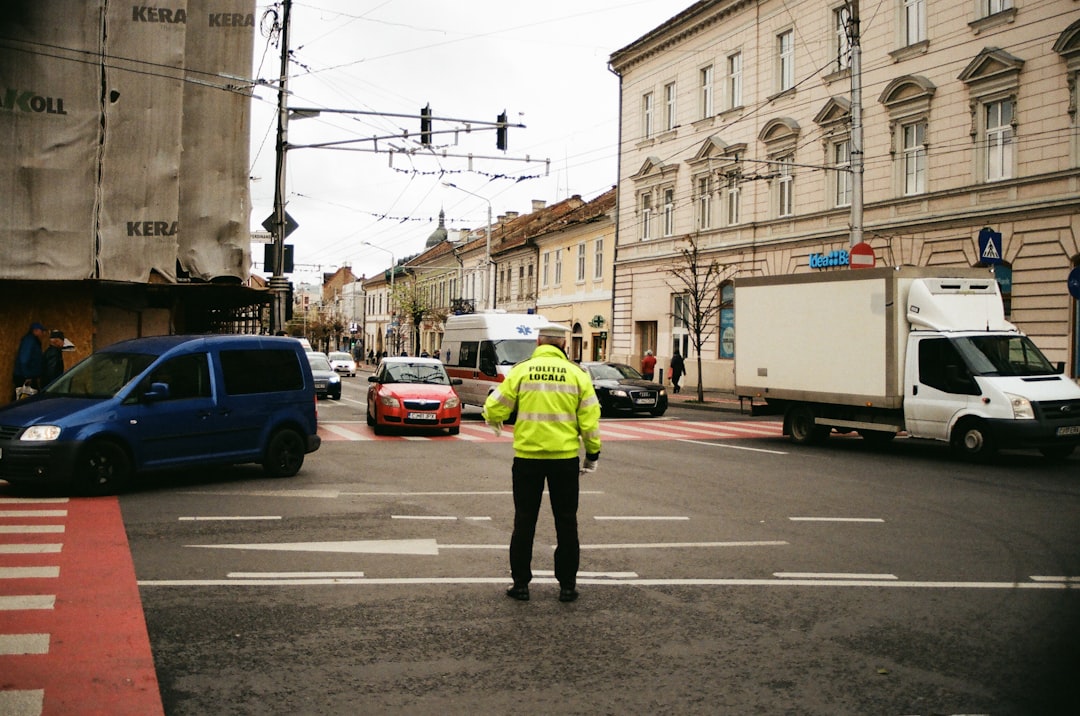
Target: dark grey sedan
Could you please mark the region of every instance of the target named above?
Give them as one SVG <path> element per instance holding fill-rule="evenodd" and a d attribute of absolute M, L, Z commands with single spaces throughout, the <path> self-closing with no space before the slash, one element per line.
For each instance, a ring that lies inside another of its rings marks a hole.
<path fill-rule="evenodd" d="M 590 374 L 604 415 L 613 415 L 621 413 L 647 412 L 653 416 L 662 416 L 668 407 L 668 397 L 663 385 L 647 380 L 632 366 L 620 363 L 596 362 L 583 362 L 580 366 Z"/>

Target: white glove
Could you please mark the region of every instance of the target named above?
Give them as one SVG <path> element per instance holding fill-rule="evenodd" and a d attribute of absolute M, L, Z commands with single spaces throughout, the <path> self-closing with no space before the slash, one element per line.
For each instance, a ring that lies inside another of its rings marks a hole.
<path fill-rule="evenodd" d="M 500 421 L 500 423 L 490 423 L 488 424 L 491 429 L 496 437 L 502 436 L 501 435 L 503 425 Z"/>
<path fill-rule="evenodd" d="M 583 462 L 580 471 L 580 475 L 588 474 L 592 474 L 596 472 L 598 464 L 598 459 L 594 460 L 589 460 L 587 457 Z"/>

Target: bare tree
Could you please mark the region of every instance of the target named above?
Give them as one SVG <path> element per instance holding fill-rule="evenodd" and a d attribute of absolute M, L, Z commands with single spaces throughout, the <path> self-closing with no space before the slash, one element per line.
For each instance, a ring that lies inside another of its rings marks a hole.
<path fill-rule="evenodd" d="M 697 398 L 700 403 L 704 401 L 702 374 L 702 347 L 717 329 L 721 306 L 720 289 L 722 266 L 713 259 L 701 254 L 698 234 L 689 234 L 681 240 L 687 244 L 678 249 L 679 258 L 667 272 L 672 278 L 672 282 L 666 282 L 675 294 L 683 298 L 675 304 L 681 315 L 671 314 L 686 325 L 696 355 L 697 373 Z"/>
<path fill-rule="evenodd" d="M 411 347 L 414 353 L 419 354 L 420 336 L 420 330 L 424 317 L 430 315 L 434 309 L 426 291 L 420 286 L 415 275 L 410 275 L 404 280 L 398 280 L 394 288 L 393 303 L 397 308 L 400 316 L 407 318 L 409 325 Z M 399 335 L 400 342 L 400 333 L 405 327 L 405 320 L 400 320 Z"/>

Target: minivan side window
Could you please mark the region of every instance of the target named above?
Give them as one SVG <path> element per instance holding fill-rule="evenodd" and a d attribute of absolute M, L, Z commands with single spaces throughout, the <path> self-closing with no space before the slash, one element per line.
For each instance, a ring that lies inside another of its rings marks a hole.
<path fill-rule="evenodd" d="M 460 347 L 459 356 L 457 365 L 474 368 L 477 366 L 478 341 L 463 341 Z"/>
<path fill-rule="evenodd" d="M 207 354 L 190 354 L 171 359 L 161 364 L 143 381 L 140 392 L 148 390 L 152 383 L 166 383 L 169 387 L 169 400 L 179 400 L 211 396 L 210 375 Z"/>
<path fill-rule="evenodd" d="M 220 355 L 225 393 L 231 395 L 240 395 L 257 393 L 302 390 L 304 386 L 303 376 L 296 352 L 288 350 L 264 349 L 249 349 L 247 350 L 222 350 Z"/>

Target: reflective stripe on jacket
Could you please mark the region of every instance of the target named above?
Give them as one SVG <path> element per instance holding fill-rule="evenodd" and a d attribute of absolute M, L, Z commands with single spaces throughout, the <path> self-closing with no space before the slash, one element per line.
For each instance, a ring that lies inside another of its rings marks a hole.
<path fill-rule="evenodd" d="M 516 456 L 535 459 L 561 459 L 577 457 L 580 449 L 579 435 L 587 453 L 599 453 L 601 445 L 599 428 L 600 406 L 590 378 L 586 372 L 569 360 L 555 345 L 539 345 L 529 359 L 516 365 L 485 403 L 483 412 L 486 422 L 493 425 L 504 423 L 516 409 L 517 415 L 514 427 L 514 448 Z"/>

